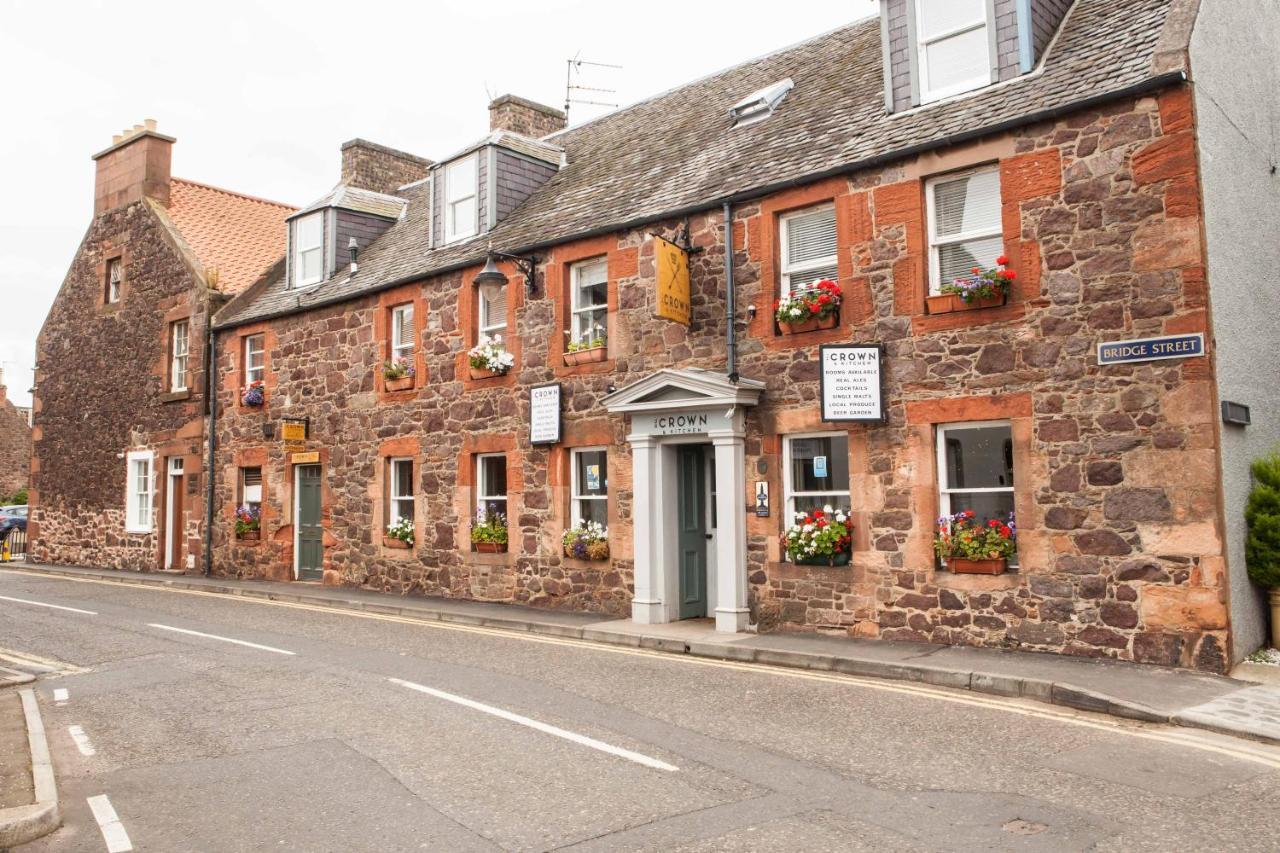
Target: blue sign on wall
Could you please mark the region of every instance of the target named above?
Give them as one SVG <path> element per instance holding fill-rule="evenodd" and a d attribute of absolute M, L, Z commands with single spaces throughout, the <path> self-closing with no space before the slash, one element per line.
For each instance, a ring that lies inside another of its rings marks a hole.
<path fill-rule="evenodd" d="M 1119 341 L 1100 342 L 1097 347 L 1098 363 L 1101 365 L 1204 356 L 1204 333 L 1188 334 Z"/>

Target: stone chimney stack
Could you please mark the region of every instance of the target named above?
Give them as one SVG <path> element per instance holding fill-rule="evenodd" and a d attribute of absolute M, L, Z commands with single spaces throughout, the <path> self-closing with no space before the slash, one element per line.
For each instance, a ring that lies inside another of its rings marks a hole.
<path fill-rule="evenodd" d="M 538 139 L 566 128 L 566 114 L 560 110 L 513 95 L 507 94 L 494 99 L 489 106 L 491 131 L 503 130 Z"/>
<path fill-rule="evenodd" d="M 342 162 L 341 171 L 341 184 L 390 195 L 394 195 L 399 187 L 426 178 L 432 164 L 431 160 L 357 138 L 344 143 L 341 147 Z"/>
<path fill-rule="evenodd" d="M 111 146 L 91 157 L 96 162 L 95 201 L 94 210 L 95 216 L 109 210 L 125 206 L 149 196 L 167 207 L 170 198 L 171 150 L 176 138 L 157 133 L 155 119 L 145 119 L 144 124 L 136 125 L 114 136 Z"/>

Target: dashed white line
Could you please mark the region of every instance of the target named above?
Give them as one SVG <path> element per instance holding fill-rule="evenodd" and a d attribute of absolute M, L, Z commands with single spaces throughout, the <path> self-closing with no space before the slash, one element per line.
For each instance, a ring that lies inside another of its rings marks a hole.
<path fill-rule="evenodd" d="M 295 656 L 295 652 L 283 649 L 222 636 L 155 623 L 147 623 L 150 627 L 234 644 L 285 655 Z"/>
<path fill-rule="evenodd" d="M 67 729 L 81 754 L 87 757 L 95 755 L 96 751 L 92 745 L 87 735 L 79 725 L 72 725 Z"/>
<path fill-rule="evenodd" d="M 98 615 L 97 612 L 88 610 L 36 601 L 31 600 L 0 595 L 1 600 L 65 611 L 88 615 Z"/>
<path fill-rule="evenodd" d="M 648 756 L 569 731 L 505 710 L 419 684 L 396 678 L 388 678 L 393 683 L 447 701 L 504 719 L 587 747 L 632 761 L 651 768 L 671 772 L 679 771 L 678 767 Z"/>
<path fill-rule="evenodd" d="M 64 705 L 69 699 L 69 691 L 65 688 L 56 688 L 53 692 L 53 700 L 60 705 Z"/>
<path fill-rule="evenodd" d="M 107 846 L 108 853 L 127 853 L 133 849 L 131 841 L 124 827 L 106 795 L 90 796 L 87 801 L 99 826 Z"/>

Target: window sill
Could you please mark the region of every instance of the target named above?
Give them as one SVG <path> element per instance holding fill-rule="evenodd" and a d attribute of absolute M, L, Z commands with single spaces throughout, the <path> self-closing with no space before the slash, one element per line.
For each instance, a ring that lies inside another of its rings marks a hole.
<path fill-rule="evenodd" d="M 464 562 L 477 565 L 496 566 L 508 566 L 514 564 L 516 555 L 514 551 L 508 550 L 507 552 L 493 553 L 483 553 L 474 551 L 464 552 Z"/>
<path fill-rule="evenodd" d="M 988 324 L 1020 320 L 1026 313 L 1026 303 L 1019 301 L 993 307 L 972 308 L 964 310 L 916 316 L 912 318 L 912 334 L 920 334 L 957 329 Z"/>
<path fill-rule="evenodd" d="M 179 391 L 174 391 L 164 394 L 160 398 L 161 403 L 177 402 L 191 399 L 192 393 L 190 389 L 186 389 Z"/>

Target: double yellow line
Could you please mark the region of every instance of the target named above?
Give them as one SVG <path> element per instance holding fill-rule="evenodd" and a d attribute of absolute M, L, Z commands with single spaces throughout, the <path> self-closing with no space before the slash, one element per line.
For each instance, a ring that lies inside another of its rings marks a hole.
<path fill-rule="evenodd" d="M 255 604 L 482 635 L 511 640 L 577 648 L 610 654 L 642 657 L 665 662 L 733 670 L 748 673 L 826 683 L 842 687 L 854 686 L 1007 713 L 1192 748 L 1262 765 L 1280 770 L 1280 748 L 1203 731 L 1125 720 L 1015 698 L 995 697 L 926 685 L 736 661 L 723 660 L 601 643 L 573 638 L 548 636 L 515 630 L 440 621 L 433 621 L 309 604 L 104 579 L 83 578 L 5 568 L 0 572 L 41 578 L 215 598 L 222 600 Z"/>

